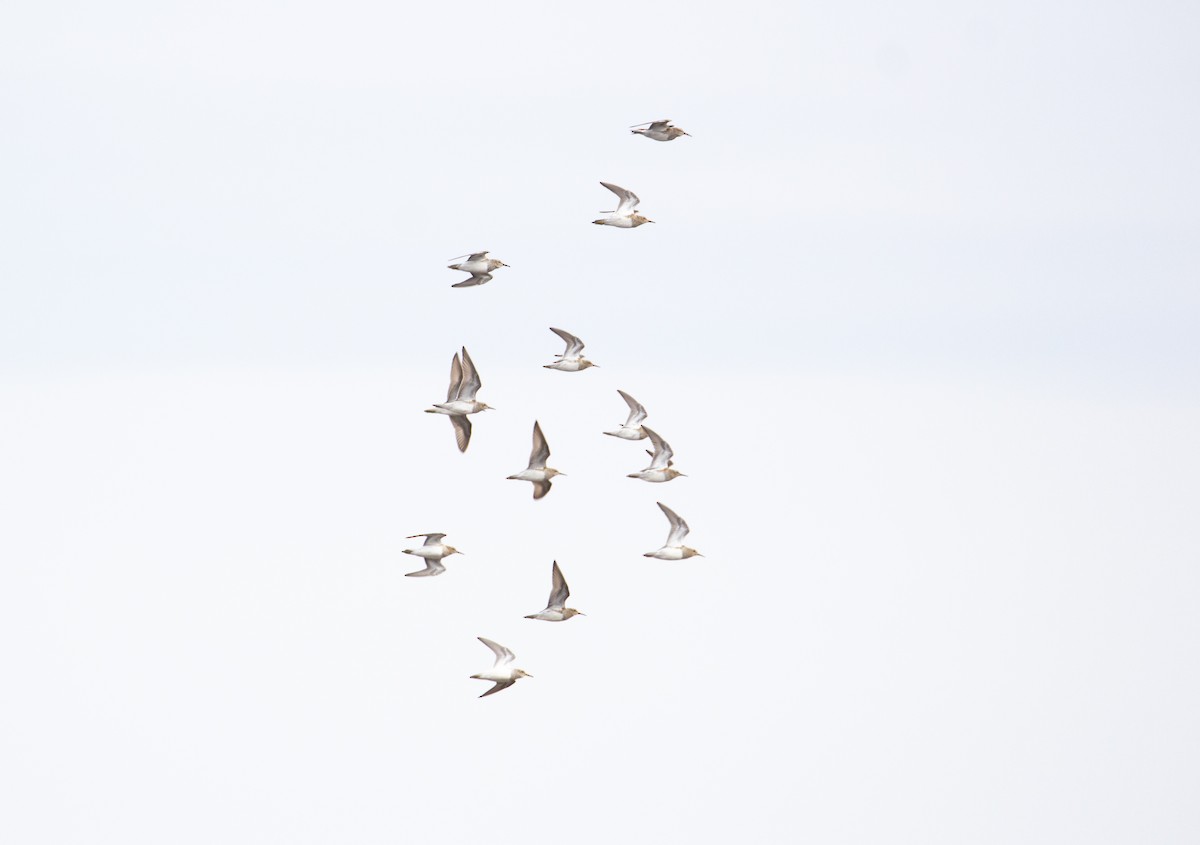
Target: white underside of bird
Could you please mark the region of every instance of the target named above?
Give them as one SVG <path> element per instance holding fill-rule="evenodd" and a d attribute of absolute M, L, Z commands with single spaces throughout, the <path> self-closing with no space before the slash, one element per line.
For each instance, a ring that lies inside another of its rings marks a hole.
<path fill-rule="evenodd" d="M 426 559 L 440 560 L 453 554 L 457 551 L 441 543 L 435 543 L 410 550 L 403 550 L 404 553 L 419 557 Z"/>
<path fill-rule="evenodd" d="M 646 553 L 642 556 L 650 557 L 662 560 L 675 561 L 682 560 L 693 555 L 684 554 L 683 549 L 672 547 L 663 547 L 651 553 Z"/>
<path fill-rule="evenodd" d="M 487 273 L 491 268 L 491 261 L 487 259 L 480 259 L 476 260 L 470 260 L 455 264 L 448 265 L 449 269 L 459 270 L 473 274 L 480 273 Z M 481 253 L 481 255 L 486 255 L 486 253 Z"/>
<path fill-rule="evenodd" d="M 468 401 L 460 400 L 443 403 L 435 403 L 429 412 L 438 413 L 455 416 L 463 416 L 477 413 L 485 409 L 484 403 L 473 400 Z"/>
<path fill-rule="evenodd" d="M 646 469 L 636 473 L 628 474 L 628 477 L 637 479 L 652 483 L 664 483 L 682 475 L 682 473 L 672 472 L 668 469 Z"/>
<path fill-rule="evenodd" d="M 594 220 L 593 223 L 612 227 L 630 229 L 635 228 L 643 223 L 648 221 L 634 221 L 630 216 L 620 216 L 614 215 L 609 217 Z"/>
<path fill-rule="evenodd" d="M 662 142 L 673 140 L 676 136 L 666 131 L 647 129 L 641 130 L 633 130 L 634 134 L 638 134 L 651 139 Z"/>
<path fill-rule="evenodd" d="M 568 372 L 577 372 L 595 365 L 588 361 L 578 358 L 571 359 L 563 358 L 551 364 L 543 365 L 545 368 Z"/>
<path fill-rule="evenodd" d="M 615 431 L 603 432 L 604 434 L 622 439 L 633 441 L 643 440 L 647 437 L 642 426 L 629 427 L 623 426 Z"/>

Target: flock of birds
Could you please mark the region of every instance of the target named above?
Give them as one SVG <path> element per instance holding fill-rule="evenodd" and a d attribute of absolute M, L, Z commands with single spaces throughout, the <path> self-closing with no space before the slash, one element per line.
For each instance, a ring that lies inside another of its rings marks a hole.
<path fill-rule="evenodd" d="M 473 432 L 470 416 L 491 408 L 476 398 L 483 382 L 465 346 L 452 357 L 449 388 L 444 402 L 435 403 L 425 412 L 447 415 L 453 427 L 459 452 L 466 452 Z M 668 482 L 684 474 L 674 468 L 672 447 L 659 435 L 643 423 L 648 415 L 645 407 L 623 390 L 617 391 L 630 409 L 627 419 L 618 429 L 603 434 L 630 441 L 651 440 L 650 465 L 628 477 L 654 483 Z M 507 479 L 531 482 L 535 501 L 550 493 L 553 478 L 563 473 L 547 465 L 551 451 L 538 421 L 533 422 L 532 447 L 527 467 Z M 515 655 L 511 650 L 485 637 L 477 638 L 496 655 L 492 669 L 469 677 L 494 683 L 481 697 L 495 694 L 530 674 L 512 665 Z M 445 533 L 412 534 L 408 539 L 425 538 L 421 546 L 403 552 L 422 558 L 426 568 L 405 574 L 411 577 L 433 577 L 447 571 L 443 561 L 449 556 L 462 553 L 444 541 Z M 640 201 L 635 193 L 612 183 L 600 182 L 619 199 L 617 207 L 592 223 L 628 229 L 654 222 L 636 211 Z M 701 554 L 683 543 L 689 531 L 687 523 L 665 504 L 657 503 L 671 525 L 665 545 L 643 556 L 672 562 Z M 492 281 L 494 271 L 510 266 L 483 251 L 460 256 L 461 262 L 449 265 L 450 269 L 468 273 L 470 277 L 451 286 L 455 288 L 475 287 Z M 559 623 L 582 613 L 565 605 L 571 592 L 556 560 L 552 565 L 552 587 L 546 608 L 525 618 Z M 567 346 L 546 369 L 577 373 L 596 365 L 583 356 L 584 341 L 564 329 L 550 328 Z M 664 119 L 631 126 L 632 133 L 665 143 L 689 134 Z"/>

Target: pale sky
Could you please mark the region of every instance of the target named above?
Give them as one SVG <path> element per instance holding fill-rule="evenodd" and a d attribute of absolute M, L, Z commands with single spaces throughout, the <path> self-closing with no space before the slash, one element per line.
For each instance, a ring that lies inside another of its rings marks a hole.
<path fill-rule="evenodd" d="M 23 843 L 525 843 L 552 836 L 576 843 L 1191 843 L 1200 839 L 1200 648 L 1197 487 L 1200 470 L 1200 210 L 1199 13 L 1186 3 L 841 4 L 825 6 L 458 4 L 10 3 L 0 11 L 0 513 L 0 672 L 10 692 L 0 699 L 0 839 Z M 657 486 L 623 477 L 645 466 L 642 446 L 601 436 L 627 415 L 617 387 L 642 400 L 688 477 Z M 447 420 L 421 411 L 444 396 L 451 354 L 466 344 L 484 379 L 472 447 L 460 456 Z M 542 502 L 505 476 L 524 467 L 536 418 L 564 476 Z M 442 530 L 463 552 L 438 579 L 409 579 L 408 534 Z M 600 179 L 633 188 L 655 225 L 625 232 L 589 225 L 612 202 Z M 657 500 L 681 513 L 704 557 L 670 564 L 645 558 L 668 534 Z M 453 291 L 449 257 L 484 248 L 511 265 L 482 288 Z M 509 645 L 532 678 L 481 701 L 491 656 L 477 635 Z M 557 559 L 585 616 L 555 625 L 521 618 L 544 606 Z M 549 325 L 578 333 L 599 368 L 571 375 L 542 369 L 563 346 Z M 629 124 L 668 116 L 694 136 L 663 145 L 630 135 Z"/>

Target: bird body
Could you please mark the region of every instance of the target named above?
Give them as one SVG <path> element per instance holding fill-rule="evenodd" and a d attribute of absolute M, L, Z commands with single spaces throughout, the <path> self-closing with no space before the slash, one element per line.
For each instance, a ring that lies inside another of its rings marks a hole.
<path fill-rule="evenodd" d="M 658 501 L 658 505 L 670 522 L 670 529 L 667 541 L 661 548 L 653 552 L 645 553 L 644 556 L 662 560 L 675 561 L 684 559 L 694 556 L 703 556 L 696 550 L 683 545 L 683 541 L 689 532 L 686 522 L 673 511 Z"/>
<path fill-rule="evenodd" d="M 654 222 L 647 219 L 643 219 L 641 215 L 632 215 L 628 216 L 616 216 L 594 220 L 594 224 L 626 229 L 630 229 L 635 228 L 647 222 Z"/>
<path fill-rule="evenodd" d="M 609 216 L 591 221 L 595 224 L 627 229 L 634 228 L 653 221 L 635 212 L 636 206 L 640 203 L 640 199 L 633 192 L 610 183 L 600 182 L 600 184 L 617 195 L 619 202 L 616 210 L 608 212 L 601 212 Z"/>
<path fill-rule="evenodd" d="M 569 595 L 569 589 L 556 561 L 552 565 L 552 590 L 546 608 L 540 612 L 524 617 L 530 619 L 557 622 L 569 619 L 576 615 L 587 615 L 575 609 L 564 607 Z"/>
<path fill-rule="evenodd" d="M 678 127 L 672 126 L 670 119 L 664 119 L 631 126 L 632 134 L 638 134 L 656 141 L 663 142 L 671 141 L 683 135 L 691 135 Z"/>
<path fill-rule="evenodd" d="M 439 575 L 444 572 L 446 568 L 441 562 L 444 558 L 457 553 L 462 554 L 455 548 L 441 541 L 447 535 L 443 533 L 423 534 L 411 535 L 407 538 L 425 537 L 425 544 L 415 549 L 407 549 L 402 551 L 406 554 L 417 556 L 424 559 L 426 566 L 424 570 L 406 573 L 407 577 L 429 577 Z"/>
<path fill-rule="evenodd" d="M 679 476 L 685 475 L 671 468 L 657 469 L 648 469 L 650 468 L 626 476 L 653 483 L 664 483 L 670 481 Z"/>
<path fill-rule="evenodd" d="M 521 678 L 531 676 L 523 670 L 510 665 L 515 658 L 514 653 L 507 648 L 493 641 L 483 637 L 477 638 L 496 655 L 495 663 L 491 670 L 470 676 L 473 679 L 480 679 L 493 682 L 494 686 L 480 696 L 480 698 L 488 696 L 507 688 Z"/>
<path fill-rule="evenodd" d="M 651 457 L 651 466 L 636 473 L 627 474 L 627 477 L 634 478 L 650 482 L 660 483 L 669 481 L 684 474 L 673 468 L 673 452 L 670 447 L 658 434 L 648 427 L 642 426 L 642 429 L 650 439 L 655 449 L 650 453 Z"/>
<path fill-rule="evenodd" d="M 455 400 L 442 403 L 435 403 L 433 407 L 427 412 L 434 413 L 441 413 L 449 415 L 470 415 L 481 411 L 489 407 L 475 400 Z"/>
<path fill-rule="evenodd" d="M 559 360 L 544 366 L 545 368 L 568 372 L 577 372 L 596 365 L 581 354 L 585 346 L 584 342 L 572 334 L 564 330 L 551 327 L 550 330 L 563 339 L 566 344 L 564 353 L 555 355 Z"/>
<path fill-rule="evenodd" d="M 616 431 L 602 432 L 607 435 L 634 441 L 647 438 L 646 429 L 640 424 L 647 416 L 646 408 L 622 390 L 617 390 L 630 409 L 630 413 L 624 424 Z"/>
<path fill-rule="evenodd" d="M 518 472 L 507 477 L 508 480 L 518 480 L 529 481 L 533 483 L 533 496 L 535 500 L 544 497 L 549 491 L 551 487 L 551 481 L 555 476 L 562 475 L 558 470 L 546 466 L 550 451 L 539 423 L 535 420 L 532 438 L 533 444 L 527 469 Z"/>
<path fill-rule="evenodd" d="M 472 274 L 470 278 L 452 285 L 452 287 L 459 288 L 482 285 L 493 279 L 492 272 L 501 267 L 510 266 L 496 259 L 487 258 L 488 252 L 484 251 L 458 257 L 468 260 L 455 264 L 448 265 L 449 269 L 463 271 Z"/>
<path fill-rule="evenodd" d="M 544 366 L 544 368 L 567 372 L 577 372 L 596 365 L 585 359 L 564 359 Z"/>
<path fill-rule="evenodd" d="M 475 398 L 481 386 L 481 379 L 465 347 L 463 347 L 461 361 L 457 352 L 452 359 L 451 376 L 446 401 L 442 403 L 434 403 L 433 407 L 426 409 L 426 413 L 449 415 L 455 431 L 457 446 L 461 452 L 465 452 L 469 444 L 473 426 L 467 416 L 491 408 Z"/>
<path fill-rule="evenodd" d="M 652 553 L 644 553 L 644 557 L 650 557 L 662 560 L 673 561 L 681 560 L 699 554 L 693 550 L 686 551 L 682 548 L 663 547 Z"/>

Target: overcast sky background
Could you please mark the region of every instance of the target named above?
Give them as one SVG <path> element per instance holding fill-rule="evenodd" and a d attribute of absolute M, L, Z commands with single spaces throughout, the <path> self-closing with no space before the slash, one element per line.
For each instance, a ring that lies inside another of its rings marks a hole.
<path fill-rule="evenodd" d="M 2 838 L 20 843 L 523 842 L 554 835 L 575 842 L 1182 842 L 1200 839 L 1200 569 L 1200 467 L 1199 12 L 1190 3 L 784 4 L 317 4 L 8 3 L 0 12 L 0 514 L 0 677 Z M 465 344 L 480 369 L 486 403 L 467 455 L 458 454 L 449 422 L 420 411 L 444 396 L 451 354 Z M 646 464 L 640 446 L 601 436 L 626 415 L 617 387 L 641 399 L 689 478 L 654 486 L 623 477 Z M 438 579 L 407 579 L 406 534 L 442 530 L 463 552 Z M 541 503 L 505 476 L 524 467 L 538 418 L 564 476 Z M 588 225 L 612 201 L 600 179 L 633 188 L 654 225 L 626 232 Z M 484 248 L 511 265 L 485 287 L 453 291 L 446 258 Z M 704 557 L 671 564 L 642 558 L 667 537 L 659 499 L 684 516 Z M 480 702 L 491 657 L 476 635 L 507 644 L 533 678 Z M 557 558 L 586 617 L 555 625 L 522 619 L 543 607 Z M 570 375 L 541 369 L 562 347 L 549 325 L 580 334 L 600 368 Z M 629 135 L 627 125 L 668 116 L 695 136 L 663 145 Z"/>

